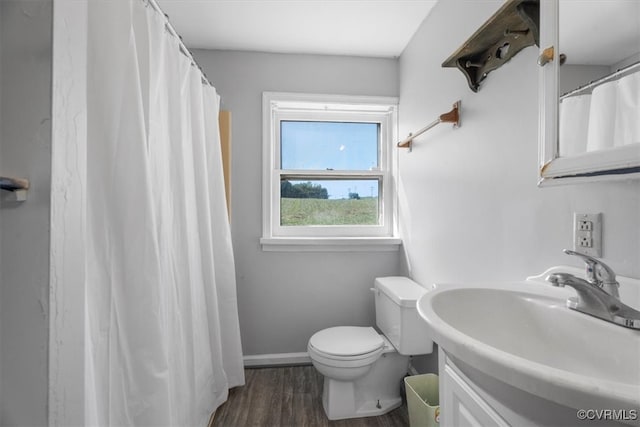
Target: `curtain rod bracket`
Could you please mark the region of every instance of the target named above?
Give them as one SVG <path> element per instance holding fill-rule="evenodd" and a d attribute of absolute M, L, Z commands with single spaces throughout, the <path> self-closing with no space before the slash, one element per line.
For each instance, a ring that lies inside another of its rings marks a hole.
<path fill-rule="evenodd" d="M 421 129 L 414 134 L 413 133 L 409 133 L 408 137 L 401 141 L 397 143 L 397 147 L 402 148 L 409 148 L 409 152 L 413 151 L 412 150 L 412 144 L 414 139 L 423 133 L 441 123 L 453 123 L 453 127 L 457 128 L 461 126 L 460 119 L 460 115 L 461 101 L 459 100 L 453 104 L 452 110 L 446 113 L 441 114 L 438 119 Z"/>

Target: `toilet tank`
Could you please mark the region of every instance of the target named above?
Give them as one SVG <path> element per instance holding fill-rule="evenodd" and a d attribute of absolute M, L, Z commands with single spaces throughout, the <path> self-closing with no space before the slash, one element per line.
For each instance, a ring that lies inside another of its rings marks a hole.
<path fill-rule="evenodd" d="M 376 324 L 381 331 L 389 340 L 401 355 L 411 355 L 430 354 L 433 350 L 433 342 L 429 336 L 426 322 L 420 318 L 416 306 L 417 301 L 427 290 L 409 278 L 398 276 L 375 278 L 375 300 Z"/>

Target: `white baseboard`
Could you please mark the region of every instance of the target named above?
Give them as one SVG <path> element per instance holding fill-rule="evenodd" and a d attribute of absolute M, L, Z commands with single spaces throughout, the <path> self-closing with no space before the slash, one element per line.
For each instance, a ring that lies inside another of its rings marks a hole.
<path fill-rule="evenodd" d="M 244 366 L 248 368 L 255 367 L 285 366 L 304 365 L 311 365 L 311 360 L 307 352 L 301 352 L 299 353 L 286 353 L 272 354 L 250 355 L 245 355 L 243 358 Z"/>

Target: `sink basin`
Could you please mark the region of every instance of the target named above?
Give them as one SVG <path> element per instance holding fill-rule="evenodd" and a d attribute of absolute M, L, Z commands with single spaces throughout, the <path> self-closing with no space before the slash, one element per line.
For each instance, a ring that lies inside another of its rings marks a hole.
<path fill-rule="evenodd" d="M 574 293 L 568 288 L 553 288 L 549 284 L 529 281 L 502 284 L 442 285 L 424 295 L 418 302 L 418 312 L 427 323 L 433 339 L 448 355 L 508 384 L 548 400 L 574 408 L 640 409 L 640 331 L 626 328 L 568 309 L 565 305 L 566 298 Z"/>

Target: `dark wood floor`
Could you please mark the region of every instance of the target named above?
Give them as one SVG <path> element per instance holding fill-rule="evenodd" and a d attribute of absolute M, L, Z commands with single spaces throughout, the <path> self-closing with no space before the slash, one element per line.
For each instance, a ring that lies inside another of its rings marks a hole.
<path fill-rule="evenodd" d="M 332 421 L 327 420 L 321 402 L 323 378 L 312 366 L 299 366 L 295 367 L 245 369 L 246 382 L 245 386 L 231 389 L 228 401 L 217 410 L 212 425 L 216 427 L 238 427 L 249 426 L 272 427 L 321 427 L 325 426 L 346 427 L 409 427 L 409 422 L 406 404 L 384 416 Z"/>

